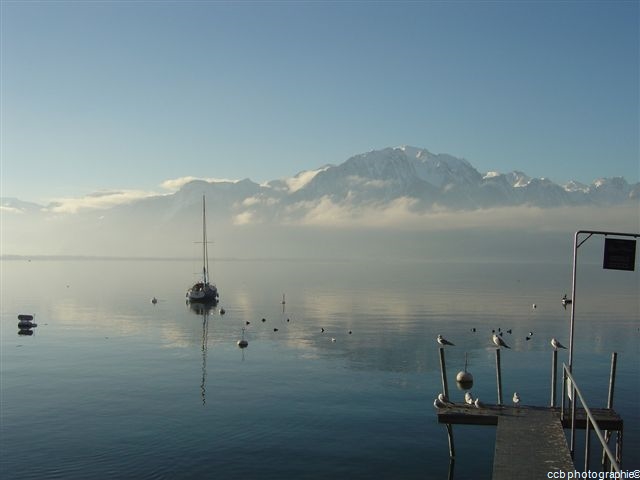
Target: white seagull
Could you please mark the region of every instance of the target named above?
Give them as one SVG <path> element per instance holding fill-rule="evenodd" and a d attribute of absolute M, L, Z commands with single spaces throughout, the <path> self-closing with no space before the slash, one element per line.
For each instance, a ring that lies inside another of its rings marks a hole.
<path fill-rule="evenodd" d="M 444 346 L 447 345 L 456 346 L 453 343 L 445 339 L 442 335 L 438 335 L 437 337 L 437 341 L 439 344 Z"/>
<path fill-rule="evenodd" d="M 442 393 L 440 393 L 434 400 L 434 407 L 437 408 L 446 408 L 452 405 L 452 401 L 451 403 L 446 396 Z"/>
<path fill-rule="evenodd" d="M 556 338 L 552 338 L 551 340 L 551 344 L 555 351 L 556 350 L 559 348 L 562 349 L 566 349 L 566 347 L 561 344 Z"/>
<path fill-rule="evenodd" d="M 474 404 L 474 400 L 470 392 L 466 391 L 464 396 L 465 400 L 465 403 L 469 405 L 473 405 Z"/>
<path fill-rule="evenodd" d="M 479 398 L 476 398 L 474 402 L 473 403 L 476 408 L 480 408 L 484 407 L 484 404 L 480 402 Z"/>
<path fill-rule="evenodd" d="M 518 406 L 520 402 L 520 398 L 517 392 L 514 392 L 514 394 L 512 400 L 514 404 L 514 406 Z"/>
<path fill-rule="evenodd" d="M 434 400 L 433 404 L 435 408 L 441 409 L 442 408 L 447 408 L 448 406 L 449 405 L 443 402 L 437 397 Z"/>
<path fill-rule="evenodd" d="M 494 344 L 499 347 L 504 347 L 509 349 L 512 347 L 510 347 L 506 344 L 502 338 L 495 334 L 493 334 L 492 339 Z"/>

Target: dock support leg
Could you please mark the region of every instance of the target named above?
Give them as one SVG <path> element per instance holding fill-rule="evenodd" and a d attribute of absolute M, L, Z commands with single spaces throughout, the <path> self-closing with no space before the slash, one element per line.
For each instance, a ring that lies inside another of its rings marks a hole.
<path fill-rule="evenodd" d="M 453 438 L 453 432 L 451 423 L 446 425 L 448 437 L 449 449 L 450 459 L 454 459 L 455 457 L 455 450 Z"/>
<path fill-rule="evenodd" d="M 445 360 L 444 347 L 440 347 L 439 350 L 440 360 L 441 374 L 443 394 L 448 398 L 449 395 L 448 388 Z"/>
<path fill-rule="evenodd" d="M 550 406 L 555 408 L 556 403 L 556 399 L 557 377 L 557 351 L 555 348 L 552 353 L 552 374 L 551 379 L 552 377 L 551 390 L 551 399 Z"/>
<path fill-rule="evenodd" d="M 503 402 L 502 390 L 501 369 L 500 348 L 496 348 L 496 364 L 497 386 L 497 404 L 502 406 Z"/>

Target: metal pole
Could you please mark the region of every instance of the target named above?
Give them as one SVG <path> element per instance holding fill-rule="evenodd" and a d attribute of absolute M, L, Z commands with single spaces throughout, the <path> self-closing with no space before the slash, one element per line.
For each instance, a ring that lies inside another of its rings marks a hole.
<path fill-rule="evenodd" d="M 497 384 L 497 397 L 498 405 L 502 405 L 503 403 L 502 388 L 501 371 L 500 348 L 496 348 L 496 362 Z"/>
<path fill-rule="evenodd" d="M 579 246 L 578 242 L 580 231 L 577 231 L 574 235 L 573 263 L 572 272 L 572 283 L 571 304 L 570 327 L 568 368 L 570 373 L 573 373 L 572 369 L 573 363 L 574 335 L 575 308 L 576 304 L 576 290 L 577 268 L 577 255 Z"/>
<path fill-rule="evenodd" d="M 569 388 L 571 392 L 570 398 L 571 410 L 571 424 L 570 447 L 570 454 L 572 459 L 574 459 L 575 449 L 575 440 L 576 418 L 576 405 L 575 390 L 574 386 L 573 381 L 570 381 Z"/>
<path fill-rule="evenodd" d="M 450 459 L 451 459 L 455 458 L 455 450 L 453 438 L 452 425 L 450 424 L 446 424 L 447 431 L 448 435 L 449 451 L 450 455 Z"/>
<path fill-rule="evenodd" d="M 557 376 L 557 351 L 555 348 L 552 353 L 552 373 L 551 396 L 551 407 L 555 407 L 556 401 Z"/>
<path fill-rule="evenodd" d="M 573 373 L 572 366 L 573 368 L 574 338 L 575 310 L 576 306 L 576 288 L 577 266 L 577 252 L 579 247 L 593 235 L 614 236 L 619 236 L 636 238 L 640 237 L 640 233 L 626 233 L 618 232 L 596 231 L 580 230 L 575 232 L 574 239 L 573 264 L 572 275 L 572 295 L 570 327 L 569 352 L 569 358 L 568 365 L 569 373 Z M 580 233 L 589 234 L 582 242 L 578 242 Z"/>
<path fill-rule="evenodd" d="M 611 360 L 611 369 L 610 376 L 608 397 L 607 408 L 609 409 L 613 408 L 613 399 L 615 384 L 615 379 L 617 359 L 617 352 L 613 352 Z M 611 437 L 611 433 L 609 430 L 605 430 L 604 434 L 605 440 L 608 445 Z M 602 467 L 606 466 L 607 459 L 606 454 L 603 448 L 602 457 Z"/>
<path fill-rule="evenodd" d="M 607 408 L 609 409 L 613 408 L 613 399 L 615 384 L 616 367 L 617 361 L 617 352 L 613 352 L 611 360 L 611 367 L 610 378 L 608 398 Z"/>
<path fill-rule="evenodd" d="M 445 360 L 444 351 L 444 347 L 440 347 L 439 350 L 440 359 L 441 375 L 443 393 L 448 399 L 448 386 L 446 372 Z"/>
<path fill-rule="evenodd" d="M 585 428 L 586 432 L 585 441 L 585 449 L 584 468 L 584 472 L 588 472 L 589 470 L 589 466 L 590 444 L 590 420 L 587 416 L 586 420 L 586 424 Z"/>

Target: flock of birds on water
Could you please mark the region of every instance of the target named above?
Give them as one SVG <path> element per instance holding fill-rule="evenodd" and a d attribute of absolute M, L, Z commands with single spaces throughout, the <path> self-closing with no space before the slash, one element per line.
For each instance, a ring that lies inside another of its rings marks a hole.
<path fill-rule="evenodd" d="M 512 334 L 512 328 L 504 331 L 500 328 L 492 330 L 492 342 L 499 348 L 511 349 L 502 337 L 504 333 Z M 446 408 L 456 405 L 452 402 L 441 392 L 435 399 L 433 403 L 434 407 L 439 409 Z M 464 396 L 466 406 L 467 405 L 481 408 L 485 405 L 477 398 L 473 398 L 471 392 L 467 391 Z M 437 343 L 443 347 L 448 346 L 454 346 L 456 345 L 439 334 L 436 336 Z M 242 338 L 236 342 L 239 348 L 247 348 L 248 342 L 245 338 L 245 327 L 242 327 Z M 554 350 L 563 349 L 567 348 L 558 341 L 555 337 L 549 341 Z M 566 309 L 572 302 L 565 293 L 562 299 L 562 306 Z M 512 398 L 513 405 L 517 407 L 520 403 L 520 395 L 515 391 Z M 533 331 L 529 331 L 524 340 L 530 341 L 534 334 Z M 219 312 L 222 316 L 226 313 L 225 308 L 220 308 Z M 151 303 L 155 305 L 158 301 L 156 297 L 152 297 Z M 331 342 L 336 342 L 336 338 L 331 336 Z M 325 333 L 325 328 L 321 326 L 321 333 Z M 251 321 L 246 321 L 244 325 L 249 326 Z M 532 309 L 536 310 L 537 306 L 534 302 Z M 285 299 L 283 294 L 282 305 L 285 305 Z M 273 331 L 278 332 L 278 328 L 274 326 Z M 261 322 L 266 323 L 266 318 L 262 318 Z M 474 326 L 470 331 L 477 332 Z M 352 335 L 352 330 L 348 330 L 348 334 Z M 285 321 L 290 322 L 289 317 Z"/>

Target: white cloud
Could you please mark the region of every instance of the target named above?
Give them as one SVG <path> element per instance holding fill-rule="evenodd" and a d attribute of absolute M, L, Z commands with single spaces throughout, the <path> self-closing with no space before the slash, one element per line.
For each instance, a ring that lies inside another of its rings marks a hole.
<path fill-rule="evenodd" d="M 316 170 L 305 171 L 300 173 L 294 177 L 285 179 L 285 182 L 292 193 L 302 188 L 310 182 L 317 174 L 326 170 L 330 167 L 326 166 Z"/>
<path fill-rule="evenodd" d="M 173 179 L 169 179 L 161 183 L 160 186 L 164 189 L 173 192 L 177 191 L 181 188 L 186 184 L 190 182 L 198 180 L 203 181 L 210 183 L 238 183 L 240 180 L 235 180 L 225 179 L 198 177 L 190 176 L 186 176 Z"/>
<path fill-rule="evenodd" d="M 12 214 L 22 214 L 25 212 L 19 208 L 1 205 L 0 205 L 0 212 Z"/>
<path fill-rule="evenodd" d="M 111 208 L 120 205 L 130 203 L 137 200 L 157 195 L 157 193 L 144 191 L 132 190 L 123 190 L 119 191 L 108 191 L 91 193 L 81 197 L 62 198 L 54 200 L 47 209 L 49 211 L 53 213 L 76 213 L 82 210 L 102 210 Z"/>
<path fill-rule="evenodd" d="M 388 204 L 376 206 L 356 207 L 346 204 L 337 204 L 326 196 L 316 202 L 300 202 L 288 208 L 288 224 L 342 228 L 393 228 L 406 231 L 428 231 L 487 230 L 496 229 L 544 232 L 561 231 L 574 231 L 585 228 L 615 231 L 638 231 L 637 207 L 568 207 L 544 208 L 528 206 L 500 207 L 465 211 L 453 210 L 436 206 L 425 211 L 416 209 L 417 200 L 405 197 L 399 198 Z"/>

